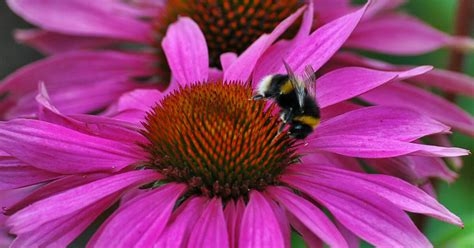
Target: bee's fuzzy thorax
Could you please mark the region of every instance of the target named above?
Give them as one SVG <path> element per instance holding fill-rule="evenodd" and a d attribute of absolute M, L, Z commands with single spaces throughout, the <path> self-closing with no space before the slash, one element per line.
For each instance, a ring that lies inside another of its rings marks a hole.
<path fill-rule="evenodd" d="M 314 73 L 308 73 L 307 77 L 302 79 L 298 78 L 292 73 L 291 69 L 289 69 L 289 74 L 281 74 L 269 75 L 263 78 L 259 83 L 257 87 L 257 91 L 258 95 L 254 96 L 254 99 L 270 99 L 276 102 L 280 110 L 280 116 L 284 124 L 281 128 L 282 131 L 286 124 L 290 124 L 291 137 L 298 139 L 304 139 L 313 131 L 320 121 L 320 111 L 315 98 L 314 95 L 308 93 L 309 91 L 307 87 L 312 87 L 310 84 L 315 83 L 313 76 Z"/>

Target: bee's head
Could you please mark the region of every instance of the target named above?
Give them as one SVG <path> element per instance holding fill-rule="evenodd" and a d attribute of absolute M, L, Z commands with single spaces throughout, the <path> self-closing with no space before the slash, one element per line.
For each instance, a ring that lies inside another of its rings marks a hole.
<path fill-rule="evenodd" d="M 266 97 L 270 95 L 269 93 L 270 93 L 272 83 L 273 75 L 268 75 L 261 80 L 258 85 L 257 90 L 258 95 L 260 95 L 264 97 Z"/>

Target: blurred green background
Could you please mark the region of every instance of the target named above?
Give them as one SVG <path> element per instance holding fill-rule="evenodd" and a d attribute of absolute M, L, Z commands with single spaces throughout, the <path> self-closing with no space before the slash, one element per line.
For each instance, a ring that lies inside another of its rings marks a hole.
<path fill-rule="evenodd" d="M 460 178 L 453 184 L 439 183 L 439 200 L 450 210 L 462 218 L 466 227 L 462 229 L 430 218 L 426 226 L 425 232 L 436 247 L 474 247 L 474 159 L 472 155 L 464 159 L 465 163 L 464 167 L 460 172 Z M 0 55 L 0 79 L 15 69 L 41 57 L 38 53 L 27 47 L 16 44 L 12 39 L 11 32 L 14 28 L 24 28 L 30 26 L 8 10 L 4 1 L 0 1 Z M 441 30 L 448 33 L 452 33 L 458 0 L 410 0 L 402 9 Z M 398 64 L 412 64 L 416 65 L 429 64 L 445 69 L 448 63 L 449 51 L 445 49 L 422 56 L 408 57 L 401 58 L 384 56 L 374 56 Z M 474 139 L 455 133 L 453 139 L 455 145 L 474 151 Z M 456 100 L 461 106 L 474 115 L 474 100 L 465 97 L 461 97 Z M 474 52 L 467 56 L 464 71 L 474 77 Z M 294 235 L 292 244 L 296 247 L 305 247 L 301 239 Z M 474 35 L 474 30 L 470 35 Z"/>

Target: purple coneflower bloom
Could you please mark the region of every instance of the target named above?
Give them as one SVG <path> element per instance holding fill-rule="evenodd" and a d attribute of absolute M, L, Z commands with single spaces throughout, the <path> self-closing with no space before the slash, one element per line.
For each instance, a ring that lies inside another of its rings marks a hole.
<path fill-rule="evenodd" d="M 1 175 L 10 179 L 6 187 L 18 187 L 47 182 L 26 198 L 6 210 L 10 231 L 17 236 L 12 247 L 55 245 L 64 247 L 86 229 L 99 215 L 119 200 L 119 205 L 89 240 L 89 247 L 159 246 L 276 247 L 289 246 L 291 226 L 298 231 L 308 244 L 319 247 L 324 242 L 334 247 L 347 247 L 359 237 L 377 246 L 429 247 L 430 243 L 416 227 L 404 211 L 425 214 L 462 227 L 461 220 L 420 189 L 395 177 L 354 172 L 341 168 L 331 155 L 340 154 L 348 157 L 375 158 L 397 157 L 402 155 L 443 157 L 460 156 L 469 153 L 464 149 L 426 145 L 414 142 L 427 135 L 448 132 L 449 128 L 441 123 L 411 110 L 384 106 L 362 108 L 338 114 L 324 108 L 330 103 L 338 103 L 354 96 L 354 92 L 361 92 L 373 85 L 426 72 L 426 67 L 400 72 L 386 72 L 357 68 L 340 69 L 319 78 L 318 100 L 327 115 L 306 142 L 297 142 L 284 133 L 278 133 L 279 120 L 272 107 L 261 101 L 249 100 L 254 90 L 248 80 L 262 47 L 271 45 L 271 36 L 264 36 L 223 70 L 224 80 L 209 80 L 210 73 L 207 46 L 203 33 L 191 19 L 184 17 L 169 27 L 163 42 L 163 47 L 174 78 L 167 91 L 137 90 L 123 96 L 107 112 L 107 117 L 80 114 L 66 115 L 55 108 L 43 84 L 36 99 L 39 105 L 38 119 L 16 119 L 0 123 L 0 148 L 5 162 L 0 166 L 25 176 L 13 178 L 6 173 Z M 365 7 L 331 23 L 302 39 L 285 59 L 296 73 L 301 73 L 305 65 L 310 64 L 317 70 L 335 53 L 363 14 Z M 318 44 L 314 50 L 303 45 L 311 41 Z M 305 156 L 318 156 L 322 159 L 305 161 Z M 334 221 L 324 213 L 323 208 L 334 217 Z M 344 83 L 344 89 L 334 82 Z"/>
<path fill-rule="evenodd" d="M 50 94 L 59 109 L 66 113 L 86 113 L 106 107 L 123 93 L 132 89 L 155 87 L 139 81 L 159 82 L 162 86 L 168 82 L 168 69 L 162 53 L 161 42 L 167 27 L 180 15 L 192 17 L 203 31 L 210 48 L 210 65 L 220 69 L 245 51 L 251 43 L 268 35 L 271 43 L 278 39 L 284 32 L 294 34 L 293 30 L 286 30 L 297 18 L 302 1 L 252 1 L 235 3 L 226 1 L 163 1 L 159 0 L 107 1 L 88 2 L 77 0 L 50 0 L 46 1 L 32 0 L 9 0 L 9 4 L 13 11 L 42 29 L 17 31 L 16 36 L 18 40 L 53 56 L 22 68 L 5 79 L 0 91 L 7 95 L 0 105 L 0 110 L 7 119 L 34 113 L 35 106 L 34 99 L 37 81 L 44 81 L 50 90 Z M 403 55 L 426 52 L 447 45 L 469 44 L 473 41 L 446 35 L 414 19 L 392 12 L 404 1 L 375 1 L 344 46 L 361 48 Z M 380 91 L 371 94 L 378 96 L 370 99 L 372 104 L 403 104 L 427 114 L 456 129 L 472 135 L 473 118 L 454 105 L 411 85 L 389 88 L 395 95 L 384 102 L 376 100 L 385 96 Z M 308 2 L 312 11 L 306 15 L 312 20 L 306 22 L 293 41 L 297 41 L 313 27 L 312 18 L 320 26 L 354 10 L 347 0 L 326 1 L 316 0 Z M 439 70 L 434 70 L 412 80 L 447 88 L 458 93 L 473 92 L 474 79 L 461 74 Z M 281 22 L 293 12 L 297 15 L 286 20 L 285 28 L 271 32 Z M 339 66 L 353 65 L 354 61 L 343 58 L 336 61 Z M 444 112 L 427 106 L 440 104 Z M 267 52 L 266 58 L 275 59 L 275 54 Z M 383 70 L 401 70 L 396 67 L 384 67 Z M 413 99 L 420 99 L 428 105 L 421 105 Z M 261 48 L 258 52 L 263 54 L 268 46 Z M 381 27 L 394 29 L 388 33 Z M 394 36 L 379 35 L 381 31 Z M 281 44 L 271 49 L 279 51 Z M 367 67 L 363 62 L 355 65 Z M 440 112 L 445 114 L 440 119 Z M 388 39 L 382 41 L 373 39 Z"/>
<path fill-rule="evenodd" d="M 0 111 L 8 118 L 33 114 L 35 109 L 34 97 L 38 81 L 44 81 L 57 107 L 65 113 L 88 113 L 106 107 L 125 92 L 136 88 L 165 87 L 169 80 L 169 69 L 161 47 L 162 40 L 168 26 L 180 16 L 191 16 L 203 30 L 209 45 L 209 59 L 211 67 L 221 68 L 220 54 L 226 52 L 242 53 L 254 40 L 271 38 L 264 42 L 270 44 L 281 36 L 290 25 L 297 20 L 302 11 L 300 1 L 270 1 L 233 3 L 226 1 L 113 1 L 51 0 L 12 0 L 7 2 L 13 11 L 41 29 L 23 30 L 16 32 L 16 38 L 21 42 L 31 45 L 44 53 L 52 56 L 26 66 L 4 79 L 0 92 L 6 95 L 0 105 Z M 280 27 L 275 29 L 281 23 Z"/>

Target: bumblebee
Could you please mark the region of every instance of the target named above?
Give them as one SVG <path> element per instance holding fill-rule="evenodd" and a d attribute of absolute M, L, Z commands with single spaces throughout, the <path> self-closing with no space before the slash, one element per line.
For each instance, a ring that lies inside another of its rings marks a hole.
<path fill-rule="evenodd" d="M 280 109 L 280 117 L 283 121 L 278 132 L 282 132 L 287 124 L 289 125 L 288 132 L 291 138 L 304 139 L 316 128 L 320 121 L 320 109 L 316 101 L 315 94 L 315 88 L 316 78 L 315 73 L 311 66 L 306 66 L 303 78 L 297 77 L 288 64 L 283 60 L 287 74 L 278 74 L 266 76 L 258 83 L 257 94 L 253 96 L 253 100 L 270 99 L 274 100 Z"/>

